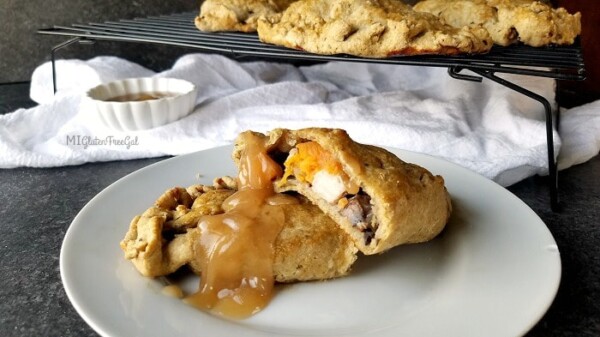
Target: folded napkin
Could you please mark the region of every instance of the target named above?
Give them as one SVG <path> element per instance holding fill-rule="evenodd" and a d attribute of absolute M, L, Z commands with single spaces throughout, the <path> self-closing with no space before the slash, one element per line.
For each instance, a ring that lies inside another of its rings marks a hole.
<path fill-rule="evenodd" d="M 356 141 L 425 153 L 446 159 L 475 171 L 505 186 L 535 174 L 548 174 L 544 112 L 541 104 L 491 81 L 485 80 L 481 84 L 449 78 L 444 68 L 437 68 L 357 63 L 333 62 L 303 67 L 267 62 L 240 63 L 222 56 L 202 54 L 190 54 L 181 58 L 167 71 L 155 73 L 136 64 L 113 57 L 98 57 L 87 61 L 61 60 L 57 62 L 58 91 L 55 96 L 52 91 L 51 66 L 48 62 L 37 68 L 32 77 L 31 97 L 41 105 L 30 109 L 21 109 L 0 117 L 0 167 L 8 168 L 21 166 L 42 167 L 73 165 L 89 162 L 117 160 L 184 154 L 233 142 L 239 132 L 249 129 L 264 132 L 276 127 L 297 128 L 316 126 L 345 128 Z M 118 132 L 90 122 L 80 98 L 87 89 L 100 83 L 125 78 L 146 76 L 175 77 L 195 83 L 199 89 L 195 111 L 183 119 L 155 129 L 131 132 Z M 600 101 L 566 111 L 561 114 L 561 135 L 555 131 L 555 153 L 559 153 L 560 168 L 565 168 L 585 161 L 597 154 L 600 148 Z M 506 78 L 553 101 L 555 84 L 552 80 L 534 77 L 502 75 Z"/>

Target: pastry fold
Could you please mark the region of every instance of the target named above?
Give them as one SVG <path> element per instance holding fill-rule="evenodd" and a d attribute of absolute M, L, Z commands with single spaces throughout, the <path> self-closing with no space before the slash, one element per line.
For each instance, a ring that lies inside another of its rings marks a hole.
<path fill-rule="evenodd" d="M 126 259 L 130 260 L 141 274 L 149 277 L 166 276 L 187 265 L 194 273 L 200 275 L 202 271 L 195 257 L 195 250 L 201 235 L 197 226 L 199 218 L 205 215 L 214 215 L 223 213 L 222 202 L 236 191 L 235 181 L 230 178 L 215 179 L 215 186 L 197 185 L 186 188 L 177 187 L 167 191 L 146 211 L 132 220 L 128 231 L 120 244 Z M 291 282 L 329 279 L 346 275 L 357 258 L 357 249 L 349 236 L 318 208 L 299 195 L 295 195 L 299 203 L 275 205 L 282 208 L 285 218 L 284 225 L 274 244 L 275 251 L 273 265 L 274 278 L 278 282 Z"/>
<path fill-rule="evenodd" d="M 268 155 L 283 166 L 285 175 L 274 182 L 277 192 L 295 191 L 306 197 L 339 225 L 352 239 L 360 251 L 367 255 L 380 253 L 400 244 L 417 243 L 431 240 L 443 230 L 451 213 L 451 202 L 442 177 L 434 175 L 418 165 L 407 163 L 385 149 L 353 141 L 345 131 L 340 129 L 308 128 L 299 130 L 275 129 L 265 135 L 256 133 L 265 139 Z M 233 158 L 237 165 L 246 145 L 243 141 L 244 137 L 238 137 L 234 147 Z"/>

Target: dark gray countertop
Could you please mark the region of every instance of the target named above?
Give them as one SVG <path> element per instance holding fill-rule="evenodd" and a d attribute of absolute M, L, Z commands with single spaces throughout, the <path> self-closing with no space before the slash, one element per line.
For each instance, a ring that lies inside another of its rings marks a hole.
<path fill-rule="evenodd" d="M 0 254 L 2 261 L 0 267 L 0 336 L 97 336 L 94 332 L 78 315 L 67 298 L 60 279 L 59 256 L 62 240 L 70 223 L 82 207 L 101 190 L 125 175 L 162 159 L 139 160 L 87 164 L 79 166 L 44 169 L 20 168 L 0 171 Z M 555 213 L 549 210 L 547 178 L 532 177 L 509 188 L 538 214 L 547 225 L 558 243 L 563 265 L 562 281 L 556 298 L 548 312 L 527 336 L 600 336 L 600 214 L 600 156 L 560 173 L 560 194 L 564 211 Z M 28 85 L 21 84 L 12 86 L 0 86 L 0 114 L 20 106 L 28 106 L 32 104 L 27 98 Z"/>
<path fill-rule="evenodd" d="M 42 63 L 50 60 L 50 52 L 53 47 L 67 40 L 69 37 L 40 35 L 36 33 L 39 29 L 57 26 L 69 26 L 76 23 L 83 24 L 94 22 L 115 21 L 119 19 L 129 19 L 198 10 L 201 1 L 179 0 L 168 1 L 152 0 L 121 1 L 117 0 L 92 1 L 86 0 L 66 0 L 50 2 L 42 0 L 17 1 L 13 0 L 0 0 L 0 32 L 0 70 L 0 83 L 6 83 L 29 80 L 34 69 Z M 104 41 L 91 45 L 73 45 L 69 48 L 60 50 L 57 54 L 59 58 L 71 58 L 86 59 L 100 55 L 114 55 L 134 62 L 155 70 L 171 68 L 173 60 L 188 52 L 184 49 L 160 45 L 139 44 L 139 43 L 125 45 L 118 43 Z"/>

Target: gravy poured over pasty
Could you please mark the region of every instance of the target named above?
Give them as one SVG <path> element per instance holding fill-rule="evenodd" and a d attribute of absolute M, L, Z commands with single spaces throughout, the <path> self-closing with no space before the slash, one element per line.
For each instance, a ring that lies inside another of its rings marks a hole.
<path fill-rule="evenodd" d="M 120 245 L 126 256 L 142 275 L 150 277 L 167 276 L 187 264 L 198 276 L 203 271 L 194 257 L 195 246 L 200 238 L 200 233 L 197 227 L 199 219 L 206 215 L 215 215 L 224 213 L 222 203 L 236 191 L 236 182 L 228 177 L 216 179 L 214 186 L 196 185 L 186 188 L 173 188 L 167 191 L 146 211 L 132 220 L 129 229 Z M 318 208 L 300 195 L 291 195 L 298 202 L 290 203 L 280 203 L 276 206 L 281 208 L 285 216 L 285 222 L 274 244 L 275 252 L 273 267 L 275 282 L 291 282 L 329 279 L 346 275 L 356 259 L 357 250 L 349 236 Z"/>

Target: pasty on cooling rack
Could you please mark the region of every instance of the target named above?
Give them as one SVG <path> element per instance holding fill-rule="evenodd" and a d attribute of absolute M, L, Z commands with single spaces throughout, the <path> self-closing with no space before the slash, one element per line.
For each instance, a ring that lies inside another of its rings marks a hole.
<path fill-rule="evenodd" d="M 451 202 L 442 177 L 434 175 L 422 167 L 404 162 L 393 154 L 381 148 L 355 143 L 344 130 L 336 129 L 310 128 L 298 130 L 276 129 L 265 135 L 254 133 L 266 140 L 267 154 L 281 165 L 284 173 L 275 183 L 277 192 L 294 191 L 306 197 L 315 204 L 349 234 L 360 251 L 366 254 L 380 253 L 399 244 L 424 242 L 432 239 L 440 233 L 448 221 L 451 211 Z M 245 148 L 244 137 L 239 136 L 234 147 L 233 159 L 239 166 L 239 159 Z"/>
<path fill-rule="evenodd" d="M 223 213 L 222 203 L 236 191 L 236 182 L 230 178 L 215 179 L 215 186 L 196 185 L 188 188 L 174 188 L 167 191 L 146 211 L 132 220 L 130 227 L 120 245 L 127 259 L 131 260 L 138 271 L 145 276 L 153 277 L 171 274 L 186 264 L 197 274 L 202 273 L 199 264 L 194 258 L 196 245 L 200 239 L 200 232 L 197 227 L 199 219 L 204 215 L 213 215 Z M 282 209 L 285 216 L 285 222 L 274 244 L 275 251 L 273 263 L 273 271 L 276 282 L 287 282 L 329 279 L 347 274 L 356 259 L 357 250 L 349 236 L 319 209 L 297 194 L 295 203 L 283 203 L 276 206 Z"/>
<path fill-rule="evenodd" d="M 555 9 L 543 2 L 530 0 L 424 0 L 414 6 L 415 10 L 431 13 L 438 16 L 446 23 L 455 27 L 476 26 L 482 26 L 488 30 L 495 44 L 506 46 L 519 41 L 527 45 L 538 47 L 550 44 L 572 44 L 577 36 L 581 33 L 581 13 L 570 14 L 563 8 Z"/>
<path fill-rule="evenodd" d="M 488 52 L 493 43 L 487 31 L 479 27 L 471 27 L 455 28 L 441 23 L 439 19 L 431 14 L 416 12 L 408 5 L 396 0 L 302 0 L 291 4 L 283 13 L 259 20 L 258 27 L 259 38 L 264 42 L 307 51 L 318 54 L 339 54 L 343 53 L 365 57 L 382 58 L 398 55 L 479 53 Z"/>
<path fill-rule="evenodd" d="M 258 18 L 267 18 L 284 10 L 295 0 L 206 0 L 201 4 L 200 14 L 196 17 L 195 22 L 198 29 L 209 32 L 220 31 L 229 31 L 252 32 L 256 31 Z"/>

